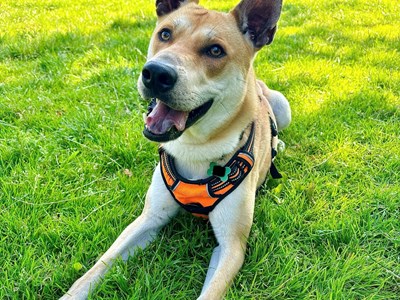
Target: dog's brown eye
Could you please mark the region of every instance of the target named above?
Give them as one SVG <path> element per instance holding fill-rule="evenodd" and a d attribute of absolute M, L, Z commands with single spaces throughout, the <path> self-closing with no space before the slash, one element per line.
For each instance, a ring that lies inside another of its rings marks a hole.
<path fill-rule="evenodd" d="M 211 57 L 215 58 L 219 58 L 225 55 L 225 53 L 222 47 L 218 45 L 213 45 L 208 49 L 206 53 Z"/>
<path fill-rule="evenodd" d="M 159 37 L 160 41 L 161 41 L 165 42 L 170 40 L 172 35 L 170 30 L 168 29 L 164 29 L 159 32 Z"/>

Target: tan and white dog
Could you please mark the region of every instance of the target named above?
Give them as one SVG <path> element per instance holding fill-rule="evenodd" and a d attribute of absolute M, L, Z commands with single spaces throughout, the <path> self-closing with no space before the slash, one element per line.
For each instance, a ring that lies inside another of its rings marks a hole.
<path fill-rule="evenodd" d="M 142 214 L 126 228 L 109 249 L 89 271 L 76 281 L 62 299 L 86 299 L 116 259 L 121 257 L 125 260 L 139 248 L 143 248 L 156 238 L 158 231 L 174 217 L 182 207 L 193 213 L 208 217 L 219 245 L 214 249 L 202 291 L 198 299 L 221 299 L 244 261 L 246 245 L 252 223 L 256 190 L 265 180 L 271 168 L 277 140 L 276 123 L 279 130 L 288 126 L 291 120 L 290 108 L 286 99 L 281 93 L 268 89 L 264 83 L 256 79 L 252 64 L 258 50 L 272 42 L 281 10 L 282 0 L 243 0 L 228 14 L 208 10 L 189 0 L 156 0 L 158 22 L 150 43 L 147 61 L 138 82 L 139 91 L 144 99 L 154 99 L 145 120 L 144 135 L 151 140 L 161 142 L 161 164 L 155 170 Z"/>

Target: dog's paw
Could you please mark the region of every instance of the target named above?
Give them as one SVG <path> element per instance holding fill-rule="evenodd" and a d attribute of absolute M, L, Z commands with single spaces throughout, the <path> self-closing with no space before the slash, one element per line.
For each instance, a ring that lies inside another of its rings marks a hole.
<path fill-rule="evenodd" d="M 278 139 L 277 149 L 279 153 L 282 152 L 284 152 L 286 148 L 286 146 L 284 142 L 282 140 Z"/>
<path fill-rule="evenodd" d="M 68 293 L 64 295 L 58 300 L 83 300 L 87 299 L 87 297 L 80 295 L 75 295 Z"/>

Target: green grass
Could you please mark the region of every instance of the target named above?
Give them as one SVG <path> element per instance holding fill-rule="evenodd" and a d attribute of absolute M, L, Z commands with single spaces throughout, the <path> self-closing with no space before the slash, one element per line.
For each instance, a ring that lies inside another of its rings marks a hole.
<path fill-rule="evenodd" d="M 255 63 L 258 75 L 272 88 L 282 91 L 290 100 L 293 112 L 293 123 L 281 136 L 288 148 L 276 161 L 279 169 L 285 173 L 285 180 L 270 182 L 259 194 L 245 263 L 226 299 L 398 299 L 400 294 L 400 50 L 400 3 L 392 0 L 360 0 L 348 1 L 286 0 L 275 42 L 260 52 Z M 54 299 L 60 296 L 111 244 L 123 229 L 141 212 L 145 193 L 158 158 L 157 146 L 143 139 L 141 114 L 145 111 L 146 103 L 140 99 L 135 87 L 155 20 L 152 1 L 95 0 L 91 1 L 19 0 L 0 3 L 0 170 L 0 299 Z M 194 299 L 199 293 L 215 242 L 209 225 L 183 214 L 164 230 L 157 241 L 126 264 L 118 263 L 91 299 Z M 227 10 L 237 1 L 202 1 L 206 7 Z"/>

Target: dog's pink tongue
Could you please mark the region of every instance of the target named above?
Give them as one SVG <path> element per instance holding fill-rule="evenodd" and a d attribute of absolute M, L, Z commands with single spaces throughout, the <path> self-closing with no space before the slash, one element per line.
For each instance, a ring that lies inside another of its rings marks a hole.
<path fill-rule="evenodd" d="M 178 131 L 184 131 L 186 123 L 189 114 L 188 112 L 178 111 L 171 108 L 159 101 L 158 101 L 156 105 L 153 109 L 151 113 L 147 116 L 146 121 L 147 129 L 155 134 L 164 134 L 174 126 L 175 126 Z"/>

